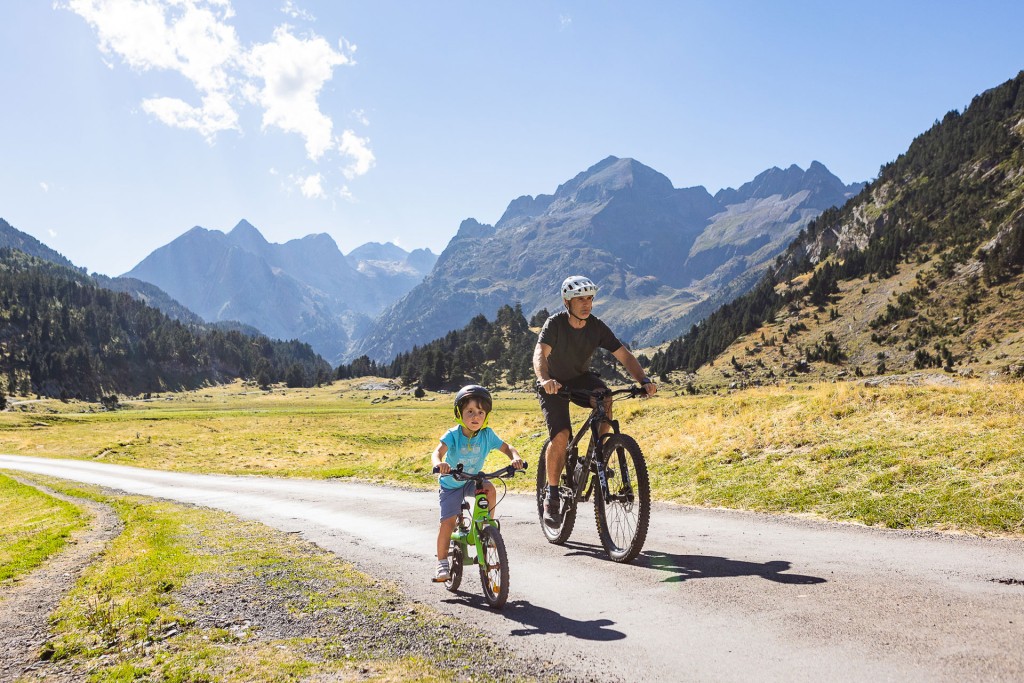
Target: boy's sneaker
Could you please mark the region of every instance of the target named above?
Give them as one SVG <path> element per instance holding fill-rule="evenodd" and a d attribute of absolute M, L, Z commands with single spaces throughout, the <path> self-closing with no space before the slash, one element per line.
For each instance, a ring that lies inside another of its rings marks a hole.
<path fill-rule="evenodd" d="M 544 523 L 548 526 L 554 528 L 560 527 L 563 520 L 563 516 L 560 507 L 560 497 L 557 490 L 553 491 L 549 488 L 544 501 Z"/>
<path fill-rule="evenodd" d="M 448 581 L 450 578 L 449 564 L 447 560 L 440 560 L 438 563 L 433 581 L 439 583 Z"/>

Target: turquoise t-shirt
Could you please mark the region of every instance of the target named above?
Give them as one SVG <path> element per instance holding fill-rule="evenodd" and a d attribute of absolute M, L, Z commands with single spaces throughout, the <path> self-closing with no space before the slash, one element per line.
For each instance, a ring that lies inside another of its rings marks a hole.
<path fill-rule="evenodd" d="M 454 469 L 461 463 L 466 473 L 474 474 L 481 471 L 487 456 L 491 451 L 500 448 L 504 442 L 488 427 L 482 428 L 473 438 L 468 438 L 463 434 L 461 426 L 455 426 L 443 435 L 440 440 L 448 448 L 444 460 Z M 448 489 L 456 489 L 464 486 L 466 482 L 457 481 L 449 475 L 443 475 L 438 482 L 442 487 Z"/>

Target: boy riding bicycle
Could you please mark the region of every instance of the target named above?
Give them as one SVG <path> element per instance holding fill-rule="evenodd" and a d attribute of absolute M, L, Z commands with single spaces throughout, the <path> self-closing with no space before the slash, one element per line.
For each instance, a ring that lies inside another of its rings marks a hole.
<path fill-rule="evenodd" d="M 493 450 L 498 450 L 508 456 L 516 469 L 521 469 L 524 464 L 516 449 L 503 441 L 486 424 L 493 405 L 491 395 L 487 389 L 478 385 L 466 385 L 456 394 L 454 402 L 454 414 L 459 423 L 444 434 L 432 454 L 432 464 L 442 475 L 439 479 L 440 520 L 437 541 L 437 556 L 438 562 L 433 581 L 442 582 L 449 580 L 448 546 L 450 538 L 460 515 L 462 502 L 466 495 L 465 487 L 474 483 L 459 482 L 447 474 L 461 463 L 465 472 L 473 474 L 481 471 L 488 454 Z M 489 507 L 493 512 L 496 502 L 496 490 L 489 481 L 484 484 Z"/>

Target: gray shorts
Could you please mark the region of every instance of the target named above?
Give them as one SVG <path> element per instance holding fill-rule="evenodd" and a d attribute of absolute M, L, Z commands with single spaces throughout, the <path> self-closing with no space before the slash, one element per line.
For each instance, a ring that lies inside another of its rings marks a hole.
<path fill-rule="evenodd" d="M 475 491 L 475 482 L 467 482 L 462 487 L 455 489 L 449 489 L 439 486 L 440 521 L 459 515 L 461 508 L 461 504 L 467 495 L 472 495 Z"/>

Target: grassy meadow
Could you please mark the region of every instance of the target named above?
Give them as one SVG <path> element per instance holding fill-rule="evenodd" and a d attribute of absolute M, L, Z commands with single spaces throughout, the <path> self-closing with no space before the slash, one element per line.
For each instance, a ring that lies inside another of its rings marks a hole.
<path fill-rule="evenodd" d="M 0 473 L 0 585 L 27 573 L 64 547 L 73 533 L 86 524 L 87 516 L 76 506 L 43 493 L 35 488 L 20 483 Z"/>
<path fill-rule="evenodd" d="M 1024 534 L 1024 430 L 1018 417 L 1024 404 L 1024 384 L 963 380 L 956 384 L 868 386 L 854 382 L 758 388 L 712 395 L 685 396 L 667 386 L 652 400 L 618 402 L 616 410 L 624 431 L 636 437 L 648 458 L 655 500 L 682 504 L 804 514 L 896 528 L 926 528 L 1015 535 Z M 321 478 L 346 477 L 430 488 L 429 455 L 442 432 L 453 424 L 451 395 L 430 393 L 422 400 L 402 391 L 371 388 L 365 381 L 351 380 L 316 389 L 261 391 L 238 384 L 129 403 L 115 412 L 81 412 L 89 406 L 43 401 L 0 414 L 0 452 L 39 456 L 76 458 L 170 470 Z M 533 463 L 545 438 L 543 422 L 533 394 L 499 390 L 489 425 Z M 512 481 L 513 490 L 532 490 L 532 474 Z"/>

